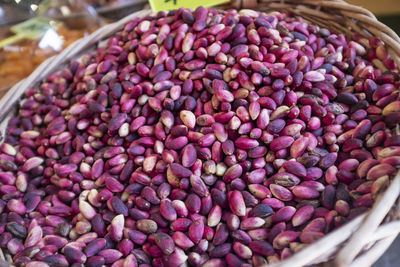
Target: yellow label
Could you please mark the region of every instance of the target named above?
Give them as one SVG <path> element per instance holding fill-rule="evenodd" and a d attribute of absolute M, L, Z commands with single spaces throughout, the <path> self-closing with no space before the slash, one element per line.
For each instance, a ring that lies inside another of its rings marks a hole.
<path fill-rule="evenodd" d="M 156 12 L 161 11 L 178 9 L 182 7 L 185 8 L 190 8 L 194 9 L 198 7 L 199 6 L 210 7 L 221 4 L 229 2 L 229 0 L 175 0 L 149 0 L 152 10 Z"/>

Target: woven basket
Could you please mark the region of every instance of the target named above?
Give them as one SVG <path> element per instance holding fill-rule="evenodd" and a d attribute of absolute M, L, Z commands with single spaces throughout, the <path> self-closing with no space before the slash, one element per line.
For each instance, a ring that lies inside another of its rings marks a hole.
<path fill-rule="evenodd" d="M 328 234 L 323 238 L 296 253 L 286 260 L 268 265 L 272 266 L 291 267 L 312 265 L 325 266 L 336 266 L 343 267 L 347 266 L 358 267 L 370 266 L 381 256 L 394 240 L 400 231 L 400 202 L 398 198 L 400 193 L 400 171 L 394 178 L 384 194 L 378 197 L 369 212 L 359 216 L 338 229 Z M 315 24 L 349 35 L 356 33 L 366 37 L 375 36 L 384 41 L 390 54 L 395 62 L 400 66 L 400 38 L 393 30 L 378 21 L 372 13 L 363 8 L 349 4 L 341 0 L 233 0 L 230 4 L 218 6 L 219 9 L 253 9 L 263 11 L 272 10 L 289 11 Z M 0 128 L 3 133 L 18 101 L 26 90 L 35 85 L 52 73 L 67 65 L 70 61 L 94 50 L 100 42 L 122 29 L 124 24 L 136 17 L 143 17 L 151 14 L 151 10 L 143 10 L 130 15 L 115 23 L 107 25 L 88 36 L 75 42 L 58 55 L 48 59 L 37 68 L 29 77 L 15 85 L 0 101 Z M 12 264 L 11 257 L 0 249 L 0 259 Z M 379 61 L 374 61 L 375 67 L 385 70 L 384 65 Z M 400 134 L 399 125 L 396 130 Z M 7 266 L 1 262 L 0 266 Z"/>

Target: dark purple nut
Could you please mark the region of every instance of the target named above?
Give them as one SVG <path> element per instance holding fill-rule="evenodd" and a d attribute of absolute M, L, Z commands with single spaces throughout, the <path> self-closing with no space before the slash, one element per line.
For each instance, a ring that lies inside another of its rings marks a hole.
<path fill-rule="evenodd" d="M 202 197 L 206 197 L 209 196 L 209 192 L 207 187 L 203 180 L 200 176 L 195 175 L 191 175 L 190 178 L 190 182 L 193 192 Z"/>
<path fill-rule="evenodd" d="M 252 208 L 249 212 L 249 216 L 254 217 L 258 217 L 265 218 L 270 216 L 275 213 L 274 212 L 272 208 L 269 205 L 265 204 L 258 204 L 258 205 Z"/>
<path fill-rule="evenodd" d="M 61 267 L 65 267 L 69 266 L 69 263 L 65 257 L 66 256 L 64 256 L 60 254 L 56 254 L 54 255 L 53 255 L 46 257 L 43 261 L 49 265 L 50 267 L 57 266 Z"/>
<path fill-rule="evenodd" d="M 400 135 L 396 135 L 392 136 L 386 139 L 384 143 L 385 146 L 396 146 L 400 145 Z M 379 131 L 377 132 L 381 132 L 383 131 Z"/>
<path fill-rule="evenodd" d="M 295 214 L 296 210 L 294 207 L 290 206 L 287 206 L 280 209 L 275 213 L 271 216 L 271 219 L 272 223 L 286 222 L 292 219 L 293 215 Z"/>
<path fill-rule="evenodd" d="M 91 221 L 92 225 L 92 230 L 100 236 L 104 236 L 106 233 L 106 227 L 105 223 L 100 214 L 96 214 Z"/>
<path fill-rule="evenodd" d="M 321 202 L 324 207 L 328 209 L 332 209 L 334 205 L 335 197 L 335 190 L 334 186 L 330 185 L 326 186 L 321 195 Z"/>
<path fill-rule="evenodd" d="M 151 262 L 149 257 L 143 250 L 139 249 L 134 249 L 133 248 L 132 253 L 135 257 L 137 259 L 137 263 L 140 264 L 150 264 Z"/>
<path fill-rule="evenodd" d="M 115 249 L 104 249 L 98 253 L 98 255 L 103 257 L 105 261 L 106 264 L 110 264 L 113 263 L 122 257 L 122 253 L 119 251 Z"/>
<path fill-rule="evenodd" d="M 316 155 L 313 155 L 306 153 L 301 156 L 302 157 L 297 158 L 297 161 L 303 165 L 307 168 L 310 168 L 314 166 L 320 161 L 320 157 Z"/>
<path fill-rule="evenodd" d="M 147 238 L 147 235 L 137 230 L 134 230 L 125 228 L 124 230 L 124 234 L 125 238 L 128 238 L 136 244 L 141 245 L 143 245 L 145 242 Z"/>
<path fill-rule="evenodd" d="M 153 212 L 152 214 L 151 212 L 150 219 L 152 219 L 160 228 L 164 228 L 168 226 L 168 221 L 167 221 L 157 212 Z"/>
<path fill-rule="evenodd" d="M 86 266 L 91 267 L 100 267 L 104 265 L 105 263 L 105 261 L 103 257 L 101 256 L 92 256 L 94 257 L 90 257 L 87 259 Z"/>
<path fill-rule="evenodd" d="M 229 236 L 229 231 L 227 225 L 223 223 L 220 223 L 217 227 L 215 233 L 212 243 L 215 246 L 217 246 L 222 244 L 226 242 Z"/>
<path fill-rule="evenodd" d="M 326 169 L 334 165 L 337 159 L 337 152 L 332 152 L 324 156 L 320 159 L 319 166 L 324 169 Z"/>
<path fill-rule="evenodd" d="M 160 232 L 154 234 L 154 239 L 158 247 L 162 250 L 164 254 L 168 255 L 174 252 L 175 246 L 174 240 L 167 234 Z"/>
<path fill-rule="evenodd" d="M 348 185 L 343 184 L 339 184 L 337 187 L 336 192 L 336 199 L 339 200 L 343 200 L 348 202 L 350 201 L 350 197 L 349 190 L 347 186 Z"/>
<path fill-rule="evenodd" d="M 199 196 L 195 194 L 189 194 L 185 201 L 185 204 L 188 210 L 193 213 L 199 213 L 201 208 L 201 200 Z"/>
<path fill-rule="evenodd" d="M 267 256 L 271 256 L 274 255 L 275 251 L 271 244 L 265 241 L 252 241 L 249 245 L 249 247 L 253 252 L 267 257 Z"/>
<path fill-rule="evenodd" d="M 259 200 L 251 193 L 247 191 L 242 191 L 242 193 L 245 203 L 246 207 L 253 207 L 259 203 Z"/>
<path fill-rule="evenodd" d="M 24 240 L 27 235 L 27 230 L 24 226 L 19 224 L 15 222 L 10 222 L 6 224 L 6 230 L 10 233 L 15 237 Z"/>
<path fill-rule="evenodd" d="M 0 159 L 0 167 L 5 171 L 15 171 L 17 170 L 17 166 L 13 161 L 6 159 Z"/>
<path fill-rule="evenodd" d="M 116 114 L 110 121 L 108 125 L 109 130 L 111 131 L 115 131 L 119 129 L 126 120 L 128 116 L 127 115 L 126 113 L 118 113 L 120 114 Z"/>
<path fill-rule="evenodd" d="M 363 144 L 362 140 L 358 139 L 350 138 L 346 140 L 343 145 L 343 151 L 345 152 L 349 152 L 353 150 L 361 148 Z"/>
<path fill-rule="evenodd" d="M 252 241 L 252 237 L 245 231 L 241 230 L 236 230 L 232 232 L 231 235 L 232 236 L 234 240 L 238 241 L 246 245 L 247 245 Z"/>
<path fill-rule="evenodd" d="M 367 119 L 363 120 L 362 120 L 354 130 L 352 136 L 352 138 L 359 139 L 364 139 L 369 132 L 370 132 L 372 125 L 371 121 Z"/>
<path fill-rule="evenodd" d="M 77 263 L 78 263 L 82 264 L 86 262 L 87 258 L 85 254 L 80 250 L 77 248 L 70 246 L 64 248 L 64 254 L 66 258 L 70 264 Z"/>
<path fill-rule="evenodd" d="M 121 215 L 127 216 L 128 214 L 128 209 L 124 203 L 122 202 L 120 198 L 116 197 L 112 197 L 109 201 L 110 201 L 110 205 L 113 211 L 118 214 L 123 214 Z"/>
<path fill-rule="evenodd" d="M 142 189 L 141 196 L 149 202 L 154 205 L 156 205 L 160 204 L 160 200 L 157 195 L 156 191 L 151 187 L 149 186 L 147 186 Z"/>
<path fill-rule="evenodd" d="M 347 105 L 353 105 L 357 103 L 358 101 L 357 97 L 355 95 L 350 93 L 345 92 L 337 95 L 336 100 L 341 103 L 343 103 Z"/>
<path fill-rule="evenodd" d="M 87 245 L 84 250 L 85 255 L 89 258 L 96 255 L 100 251 L 104 248 L 106 244 L 106 240 L 102 238 L 101 238 L 94 240 Z"/>
<path fill-rule="evenodd" d="M 192 176 L 192 172 L 188 169 L 179 164 L 175 163 L 172 163 L 170 166 L 170 168 L 173 174 L 180 178 L 190 177 L 191 174 Z"/>
<path fill-rule="evenodd" d="M 226 208 L 228 204 L 227 196 L 226 193 L 225 193 L 220 190 L 216 188 L 213 188 L 211 191 L 211 196 L 214 203 L 215 201 L 215 204 L 219 205 L 224 208 Z"/>
<path fill-rule="evenodd" d="M 209 253 L 210 257 L 215 258 L 220 258 L 225 256 L 230 252 L 232 248 L 232 244 L 228 243 L 227 243 L 217 246 Z"/>

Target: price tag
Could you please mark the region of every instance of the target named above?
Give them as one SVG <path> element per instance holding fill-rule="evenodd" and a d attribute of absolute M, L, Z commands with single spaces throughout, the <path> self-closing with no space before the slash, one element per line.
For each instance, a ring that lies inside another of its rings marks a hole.
<path fill-rule="evenodd" d="M 149 0 L 152 10 L 156 12 L 161 11 L 178 9 L 182 7 L 185 8 L 190 8 L 194 9 L 198 7 L 199 6 L 210 7 L 229 2 L 229 0 L 199 0 L 197 1 L 193 0 Z"/>

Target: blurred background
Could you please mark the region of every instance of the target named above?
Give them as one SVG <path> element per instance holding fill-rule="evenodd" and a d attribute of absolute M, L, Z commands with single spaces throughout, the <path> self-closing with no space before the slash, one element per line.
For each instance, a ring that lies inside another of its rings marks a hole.
<path fill-rule="evenodd" d="M 46 59 L 60 52 L 66 47 L 75 41 L 89 34 L 105 24 L 118 20 L 134 12 L 142 9 L 147 4 L 148 0 L 0 0 L 0 97 L 16 83 L 26 77 L 41 63 Z"/>
<path fill-rule="evenodd" d="M 366 8 L 374 13 L 379 19 L 381 21 L 386 24 L 393 29 L 400 35 L 400 0 L 347 0 L 347 2 Z"/>

